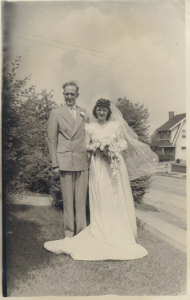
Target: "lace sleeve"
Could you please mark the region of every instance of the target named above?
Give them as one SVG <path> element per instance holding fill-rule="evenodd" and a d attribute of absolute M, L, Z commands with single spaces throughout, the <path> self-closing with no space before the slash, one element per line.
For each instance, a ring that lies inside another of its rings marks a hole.
<path fill-rule="evenodd" d="M 121 150 L 122 151 L 126 150 L 128 146 L 127 142 L 125 138 L 120 125 L 119 122 L 115 122 L 116 124 L 116 128 L 115 126 L 116 131 L 117 141 L 119 146 Z"/>

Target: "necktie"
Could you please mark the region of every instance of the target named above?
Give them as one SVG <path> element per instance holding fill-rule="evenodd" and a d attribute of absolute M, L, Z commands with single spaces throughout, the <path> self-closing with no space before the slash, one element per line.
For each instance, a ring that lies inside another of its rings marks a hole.
<path fill-rule="evenodd" d="M 70 110 L 72 116 L 75 121 L 75 117 L 74 110 L 75 110 L 74 107 L 71 107 Z"/>

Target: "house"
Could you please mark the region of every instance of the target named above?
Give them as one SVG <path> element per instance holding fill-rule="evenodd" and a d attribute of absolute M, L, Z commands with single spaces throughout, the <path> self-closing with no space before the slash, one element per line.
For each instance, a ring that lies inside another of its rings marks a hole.
<path fill-rule="evenodd" d="M 186 160 L 186 115 L 185 113 L 176 115 L 174 117 L 174 112 L 169 112 L 169 120 L 156 130 L 157 139 L 153 141 L 152 140 L 151 147 L 157 147 L 161 149 L 163 153 L 168 154 L 170 154 L 175 160 L 177 159 Z"/>

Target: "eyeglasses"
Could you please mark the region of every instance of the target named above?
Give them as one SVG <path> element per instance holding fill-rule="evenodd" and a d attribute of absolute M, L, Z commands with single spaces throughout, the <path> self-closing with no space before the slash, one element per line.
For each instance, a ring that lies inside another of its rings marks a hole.
<path fill-rule="evenodd" d="M 76 95 L 73 93 L 65 93 L 63 92 L 64 95 L 67 96 L 71 95 L 72 97 Z"/>

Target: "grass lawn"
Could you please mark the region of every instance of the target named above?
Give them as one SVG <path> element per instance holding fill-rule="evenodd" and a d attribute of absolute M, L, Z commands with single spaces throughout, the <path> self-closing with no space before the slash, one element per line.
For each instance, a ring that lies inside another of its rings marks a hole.
<path fill-rule="evenodd" d="M 17 205 L 10 204 L 6 207 L 7 269 L 7 286 L 8 296 L 22 297 L 31 296 L 91 296 L 111 294 L 118 295 L 175 295 L 185 293 L 186 279 L 186 255 L 168 244 L 156 238 L 141 228 L 139 228 L 139 233 L 138 242 L 147 249 L 149 253 L 147 257 L 141 259 L 129 261 L 75 261 L 71 258 L 63 254 L 56 255 L 45 250 L 43 247 L 44 241 L 59 239 L 63 238 L 63 215 L 61 211 L 57 211 L 50 207 L 44 207 Z"/>

